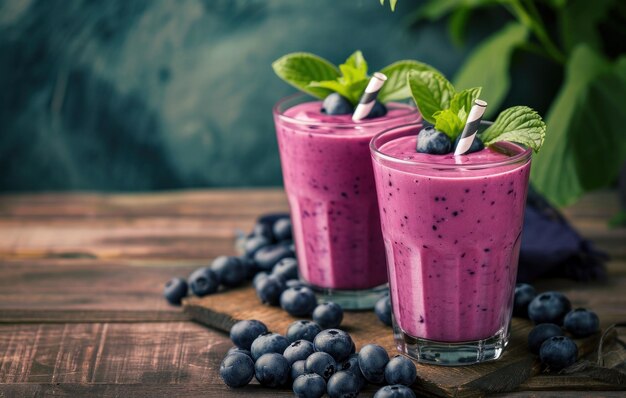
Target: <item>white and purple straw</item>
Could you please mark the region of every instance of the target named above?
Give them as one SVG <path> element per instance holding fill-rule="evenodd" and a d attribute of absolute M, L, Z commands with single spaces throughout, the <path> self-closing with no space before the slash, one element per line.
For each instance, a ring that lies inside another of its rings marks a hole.
<path fill-rule="evenodd" d="M 387 76 L 379 72 L 375 72 L 369 82 L 353 114 L 352 119 L 355 122 L 366 118 L 375 104 L 376 99 L 379 92 L 387 79 Z"/>
<path fill-rule="evenodd" d="M 484 101 L 476 99 L 470 111 L 465 125 L 459 141 L 454 153 L 455 156 L 463 155 L 468 152 L 477 134 L 482 117 L 486 109 L 487 103 Z"/>

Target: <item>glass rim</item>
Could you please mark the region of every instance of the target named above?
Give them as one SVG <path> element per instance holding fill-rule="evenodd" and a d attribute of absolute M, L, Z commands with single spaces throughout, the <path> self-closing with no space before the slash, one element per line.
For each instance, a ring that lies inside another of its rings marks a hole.
<path fill-rule="evenodd" d="M 364 119 L 358 122 L 354 122 L 351 120 L 343 122 L 333 122 L 302 120 L 293 117 L 287 116 L 283 113 L 289 108 L 280 111 L 280 107 L 289 102 L 290 101 L 302 98 L 311 97 L 313 101 L 322 101 L 305 93 L 300 92 L 282 98 L 273 106 L 272 111 L 274 115 L 283 121 L 298 125 L 315 126 L 322 126 L 338 128 L 348 128 L 352 129 L 356 127 L 365 127 L 369 128 L 395 121 L 396 120 L 400 120 L 412 114 L 416 114 L 416 122 L 422 119 L 422 117 L 415 106 L 398 102 L 396 103 L 406 106 L 407 111 L 393 117 L 384 119 L 380 118 Z"/>
<path fill-rule="evenodd" d="M 392 163 L 408 166 L 434 169 L 452 170 L 456 169 L 471 170 L 477 170 L 501 167 L 521 163 L 525 163 L 530 160 L 532 153 L 532 149 L 522 144 L 506 141 L 522 148 L 524 150 L 519 153 L 503 160 L 482 162 L 470 164 L 445 164 L 432 162 L 401 159 L 381 152 L 379 147 L 376 145 L 376 141 L 380 139 L 385 135 L 401 129 L 413 127 L 423 126 L 423 123 L 410 123 L 393 127 L 382 131 L 371 138 L 369 146 L 371 153 L 375 160 L 383 159 Z M 481 125 L 491 125 L 493 121 L 481 121 Z"/>

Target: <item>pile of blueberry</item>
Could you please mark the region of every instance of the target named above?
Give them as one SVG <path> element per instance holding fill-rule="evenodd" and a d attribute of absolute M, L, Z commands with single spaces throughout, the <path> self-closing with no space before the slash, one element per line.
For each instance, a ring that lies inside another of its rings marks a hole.
<path fill-rule="evenodd" d="M 599 331 L 599 318 L 595 313 L 583 308 L 572 309 L 571 304 L 567 297 L 561 293 L 552 291 L 538 294 L 531 285 L 521 283 L 516 285 L 513 315 L 530 319 L 536 325 L 528 335 L 528 349 L 534 354 L 539 355 L 540 360 L 550 370 L 558 371 L 574 364 L 578 356 L 578 349 L 573 340 L 565 335 L 565 331 L 575 338 L 579 338 L 589 336 Z"/>
<path fill-rule="evenodd" d="M 389 384 L 376 391 L 375 398 L 395 398 L 416 397 L 409 387 L 416 379 L 416 368 L 412 361 L 402 356 L 398 355 L 390 359 L 385 349 L 375 344 L 367 344 L 357 354 L 355 345 L 350 335 L 343 330 L 332 328 L 323 330 L 321 326 L 314 322 L 306 320 L 295 321 L 288 328 L 285 336 L 270 332 L 264 324 L 257 320 L 244 320 L 236 323 L 230 330 L 230 336 L 235 346 L 228 351 L 220 366 L 220 377 L 231 389 L 246 386 L 254 377 L 262 385 L 268 387 L 279 387 L 291 385 L 296 396 L 306 398 L 317 398 L 327 394 L 331 397 L 356 397 L 361 389 L 369 383 L 380 385 Z"/>
<path fill-rule="evenodd" d="M 343 309 L 337 303 L 329 302 L 319 304 L 313 291 L 302 284 L 298 278 L 298 266 L 293 246 L 291 221 L 288 214 L 266 214 L 258 219 L 252 232 L 241 241 L 243 256 L 221 256 L 215 259 L 210 267 L 202 267 L 193 272 L 187 280 L 179 277 L 171 279 L 165 286 L 164 296 L 171 304 L 180 305 L 182 298 L 187 296 L 189 289 L 195 295 L 200 297 L 215 293 L 220 287 L 227 288 L 235 287 L 251 279 L 261 302 L 271 305 L 279 305 L 291 315 L 299 317 L 312 316 L 315 321 L 324 328 L 334 328 L 340 326 L 343 319 Z"/>

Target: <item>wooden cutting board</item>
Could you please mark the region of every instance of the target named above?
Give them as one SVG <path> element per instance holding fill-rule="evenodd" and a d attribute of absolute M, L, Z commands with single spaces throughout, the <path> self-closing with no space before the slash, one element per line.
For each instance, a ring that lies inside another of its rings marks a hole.
<path fill-rule="evenodd" d="M 473 397 L 498 392 L 512 391 L 530 378 L 541 373 L 541 367 L 535 356 L 528 352 L 526 340 L 532 325 L 530 321 L 521 319 L 513 319 L 510 343 L 502 357 L 497 361 L 462 367 L 447 367 L 417 364 L 418 379 L 413 386 L 415 392 L 448 397 Z M 228 332 L 233 324 L 239 320 L 256 319 L 265 323 L 270 330 L 284 335 L 290 323 L 299 318 L 292 317 L 280 308 L 261 304 L 251 285 L 202 298 L 192 297 L 184 300 L 184 310 L 195 320 L 207 326 Z M 391 356 L 397 354 L 392 335 L 392 330 L 380 322 L 372 311 L 345 312 L 341 328 L 351 334 L 358 350 L 365 344 L 376 343 L 386 348 Z M 600 333 L 587 338 L 576 340 L 581 357 L 596 351 Z M 540 383 L 545 389 L 563 387 L 558 378 L 545 379 Z M 593 385 L 594 381 L 587 378 L 581 385 L 585 389 L 599 388 Z M 571 376 L 568 376 L 570 384 L 575 384 Z"/>

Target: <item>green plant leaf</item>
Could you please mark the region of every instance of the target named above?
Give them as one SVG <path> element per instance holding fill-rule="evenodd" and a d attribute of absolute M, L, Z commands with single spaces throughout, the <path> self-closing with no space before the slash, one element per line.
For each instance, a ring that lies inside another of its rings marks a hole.
<path fill-rule="evenodd" d="M 364 78 L 367 74 L 368 66 L 361 51 L 357 50 L 346 60 L 344 64 L 351 66 L 360 72 Z"/>
<path fill-rule="evenodd" d="M 450 109 L 445 109 L 434 114 L 435 122 L 434 126 L 436 130 L 443 132 L 450 137 L 453 142 L 456 138 L 462 131 L 464 127 L 464 122 L 459 118 L 457 114 Z"/>
<path fill-rule="evenodd" d="M 395 8 L 398 0 L 389 0 L 390 7 L 393 13 L 394 10 L 395 12 Z M 385 0 L 380 0 L 380 4 L 384 6 Z"/>
<path fill-rule="evenodd" d="M 465 29 L 470 16 L 472 12 L 472 8 L 468 7 L 459 7 L 451 14 L 448 20 L 448 32 L 454 45 L 460 47 L 464 45 L 465 41 Z"/>
<path fill-rule="evenodd" d="M 313 54 L 300 52 L 288 54 L 280 58 L 272 63 L 273 70 L 284 81 L 300 90 L 319 98 L 323 98 L 332 92 L 329 88 L 312 86 L 311 87 L 310 82 L 319 81 L 332 80 L 339 77 L 339 71 L 333 64 L 326 60 Z"/>
<path fill-rule="evenodd" d="M 385 103 L 391 101 L 406 99 L 411 97 L 411 92 L 407 82 L 407 75 L 410 70 L 421 71 L 431 71 L 439 73 L 438 71 L 429 65 L 413 60 L 401 60 L 387 66 L 379 71 L 387 76 L 387 80 L 378 94 L 378 100 Z"/>
<path fill-rule="evenodd" d="M 602 39 L 596 26 L 604 19 L 612 5 L 614 5 L 614 0 L 573 0 L 558 13 L 559 19 L 559 26 L 562 39 L 565 49 L 569 52 L 579 44 L 586 43 L 591 47 L 597 50 L 602 50 Z"/>
<path fill-rule="evenodd" d="M 329 93 L 335 92 L 339 94 L 347 99 L 349 99 L 351 95 L 351 92 L 347 86 L 341 83 L 336 80 L 328 80 L 322 81 L 311 82 L 307 88 L 314 89 L 327 89 Z"/>
<path fill-rule="evenodd" d="M 524 106 L 515 106 L 506 109 L 499 114 L 494 123 L 490 126 L 482 133 L 481 138 L 486 145 L 489 145 L 499 141 L 507 141 L 519 143 L 527 146 L 538 152 L 544 141 L 546 129 L 546 125 L 539 114 L 531 108 Z"/>
<path fill-rule="evenodd" d="M 450 109 L 456 114 L 458 114 L 460 110 L 464 110 L 465 114 L 461 120 L 464 124 L 468 114 L 474 104 L 474 101 L 480 96 L 482 89 L 481 87 L 472 88 L 463 90 L 459 92 L 454 95 L 450 102 Z"/>
<path fill-rule="evenodd" d="M 430 123 L 434 124 L 436 120 L 433 115 L 437 112 L 448 108 L 451 98 L 455 95 L 455 90 L 451 83 L 440 74 L 432 71 L 416 71 L 410 70 L 407 75 L 408 84 L 411 90 L 411 94 L 421 113 L 423 118 Z"/>
<path fill-rule="evenodd" d="M 572 203 L 585 191 L 606 186 L 616 179 L 621 164 L 626 160 L 626 143 L 623 132 L 626 125 L 626 113 L 623 109 L 626 92 L 626 56 L 621 58 L 613 65 L 588 46 L 579 44 L 572 53 L 567 69 L 564 83 L 547 116 L 548 134 L 545 146 L 540 154 L 534 158 L 531 170 L 531 179 L 537 189 L 545 195 L 554 203 L 561 206 Z"/>
<path fill-rule="evenodd" d="M 510 87 L 509 67 L 511 55 L 516 46 L 525 41 L 527 34 L 527 28 L 518 23 L 510 23 L 502 29 L 488 38 L 476 48 L 458 72 L 455 79 L 455 87 L 483 87 L 482 98 L 489 103 L 485 117 L 487 118 L 497 110 L 504 99 Z"/>

